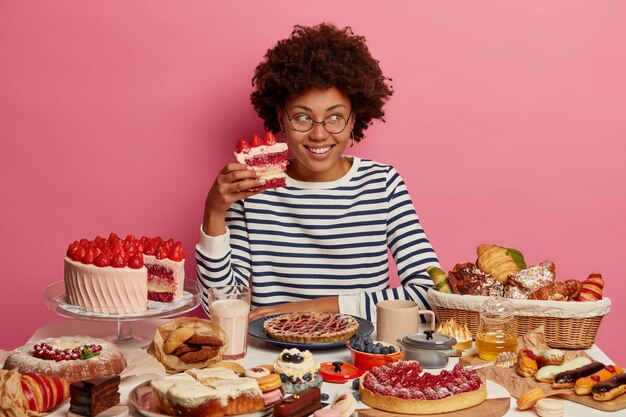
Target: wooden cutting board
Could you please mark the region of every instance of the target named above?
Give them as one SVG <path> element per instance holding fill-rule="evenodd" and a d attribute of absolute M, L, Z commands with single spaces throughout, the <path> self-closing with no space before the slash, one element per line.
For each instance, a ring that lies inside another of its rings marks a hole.
<path fill-rule="evenodd" d="M 510 409 L 510 398 L 497 398 L 495 399 L 488 399 L 479 405 L 469 408 L 452 412 L 436 414 L 420 415 L 422 417 L 501 417 Z M 364 410 L 357 410 L 358 417 L 415 417 L 415 415 L 403 414 L 397 414 L 374 409 L 368 409 Z"/>
<path fill-rule="evenodd" d="M 606 401 L 595 401 L 591 395 L 580 396 L 573 393 L 571 394 L 558 394 L 557 396 L 564 399 L 578 403 L 590 407 L 604 411 L 611 412 L 626 409 L 626 394 L 623 394 L 617 397 L 612 400 Z"/>

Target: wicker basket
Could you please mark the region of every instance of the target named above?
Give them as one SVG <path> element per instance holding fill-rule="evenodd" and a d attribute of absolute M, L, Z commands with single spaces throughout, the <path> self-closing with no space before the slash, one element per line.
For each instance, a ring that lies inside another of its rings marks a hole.
<path fill-rule="evenodd" d="M 593 345 L 602 319 L 610 310 L 611 302 L 607 297 L 597 302 L 567 302 L 524 300 L 511 300 L 515 307 L 515 319 L 518 338 L 541 326 L 545 327 L 546 340 L 549 347 L 554 348 L 577 349 L 587 349 Z M 475 339 L 480 320 L 479 313 L 480 306 L 488 297 L 451 294 L 442 293 L 432 289 L 427 293 L 431 305 L 435 310 L 438 321 L 443 321 L 453 318 L 458 322 L 467 324 Z"/>

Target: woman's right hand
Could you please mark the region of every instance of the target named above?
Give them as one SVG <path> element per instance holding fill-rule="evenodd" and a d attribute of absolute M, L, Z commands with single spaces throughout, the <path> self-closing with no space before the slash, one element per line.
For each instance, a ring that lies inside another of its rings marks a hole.
<path fill-rule="evenodd" d="M 247 191 L 251 188 L 259 187 L 266 182 L 258 177 L 261 174 L 245 164 L 233 163 L 228 163 L 220 172 L 216 178 L 209 191 L 205 203 L 203 229 L 205 233 L 211 236 L 221 235 L 225 232 L 224 225 L 224 217 L 226 212 L 233 202 L 240 200 L 259 193 L 260 191 Z"/>

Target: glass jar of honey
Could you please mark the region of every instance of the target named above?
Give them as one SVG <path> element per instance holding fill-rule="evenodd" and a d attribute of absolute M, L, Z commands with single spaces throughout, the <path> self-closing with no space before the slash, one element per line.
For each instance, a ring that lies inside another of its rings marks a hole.
<path fill-rule="evenodd" d="M 481 359 L 489 361 L 494 360 L 499 353 L 506 352 L 517 352 L 517 341 L 514 317 L 514 310 L 512 302 L 508 299 L 500 297 L 490 297 L 482 306 L 480 312 L 480 322 L 476 336 L 476 347 L 478 355 Z"/>

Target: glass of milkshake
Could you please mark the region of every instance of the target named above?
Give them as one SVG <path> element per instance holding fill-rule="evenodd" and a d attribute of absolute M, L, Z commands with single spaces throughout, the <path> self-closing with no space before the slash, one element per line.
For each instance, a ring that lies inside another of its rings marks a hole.
<path fill-rule="evenodd" d="M 223 359 L 240 359 L 245 357 L 247 349 L 248 318 L 250 310 L 251 294 L 249 287 L 238 285 L 230 285 L 232 286 L 210 287 L 207 292 L 209 307 L 209 311 L 213 322 L 219 325 L 228 337 L 228 345 L 226 350 L 223 355 Z"/>

